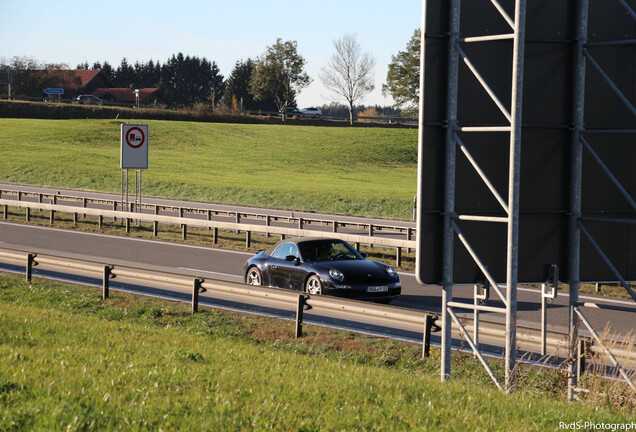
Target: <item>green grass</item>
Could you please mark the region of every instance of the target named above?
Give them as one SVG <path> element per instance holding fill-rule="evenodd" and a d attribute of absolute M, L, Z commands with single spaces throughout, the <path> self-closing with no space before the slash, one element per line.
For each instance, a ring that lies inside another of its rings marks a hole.
<path fill-rule="evenodd" d="M 35 280 L 31 286 L 16 277 L 0 275 L 0 431 L 17 430 L 189 430 L 449 430 L 559 430 L 559 422 L 592 421 L 596 423 L 625 423 L 633 420 L 633 408 L 563 402 L 562 375 L 534 370 L 519 370 L 519 392 L 508 396 L 497 391 L 471 356 L 454 356 L 454 382 L 439 383 L 439 352 L 435 349 L 430 360 L 419 359 L 419 347 L 307 326 L 304 339 L 294 340 L 292 325 L 287 322 L 210 310 L 191 316 L 186 305 L 115 293 L 109 301 L 100 301 L 98 290 Z"/>
<path fill-rule="evenodd" d="M 417 131 L 412 129 L 358 128 L 232 124 L 156 121 L 148 120 L 150 140 L 149 169 L 143 173 L 143 191 L 145 195 L 243 205 L 355 215 L 407 219 L 412 217 L 413 197 L 416 193 L 417 147 Z M 0 149 L 3 159 L 0 181 L 5 182 L 112 192 L 120 192 L 121 172 L 119 165 L 120 120 L 66 120 L 0 119 Z"/>

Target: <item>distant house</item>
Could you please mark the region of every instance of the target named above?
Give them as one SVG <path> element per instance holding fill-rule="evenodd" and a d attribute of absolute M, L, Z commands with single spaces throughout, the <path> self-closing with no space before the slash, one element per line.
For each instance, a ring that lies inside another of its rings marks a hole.
<path fill-rule="evenodd" d="M 136 104 L 137 102 L 135 91 L 130 88 L 99 88 L 92 91 L 90 94 L 102 99 L 108 100 L 109 102 L 125 104 Z M 142 105 L 161 105 L 166 104 L 166 100 L 161 94 L 158 88 L 139 88 L 139 103 Z"/>
<path fill-rule="evenodd" d="M 112 83 L 106 75 L 101 69 L 95 70 L 70 70 L 49 69 L 45 70 L 12 70 L 12 90 L 15 96 L 40 97 L 44 96 L 43 91 L 47 88 L 59 88 L 64 90 L 64 98 L 72 98 L 80 94 L 84 94 L 89 93 L 97 88 L 106 87 L 113 87 Z"/>
<path fill-rule="evenodd" d="M 63 99 L 74 99 L 81 94 L 90 94 L 114 103 L 128 104 L 133 105 L 137 103 L 136 96 L 133 90 L 129 88 L 116 88 L 103 70 L 99 69 L 89 70 L 75 69 L 77 70 L 12 70 L 13 92 L 15 96 L 40 97 L 45 96 L 43 92 L 45 88 L 60 88 L 64 90 Z M 139 103 L 145 105 L 166 104 L 165 100 L 157 88 L 139 89 Z"/>

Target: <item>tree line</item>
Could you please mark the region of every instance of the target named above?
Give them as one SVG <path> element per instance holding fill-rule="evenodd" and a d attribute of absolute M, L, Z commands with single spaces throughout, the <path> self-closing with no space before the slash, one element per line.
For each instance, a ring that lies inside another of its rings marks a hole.
<path fill-rule="evenodd" d="M 179 54 L 173 55 L 163 63 L 155 61 L 129 63 L 124 57 L 118 66 L 114 66 L 105 61 L 77 65 L 78 69 L 101 69 L 116 87 L 159 88 L 164 97 L 174 106 L 184 106 L 202 103 L 239 110 L 260 111 L 284 111 L 287 106 L 296 106 L 296 96 L 312 81 L 305 71 L 306 60 L 298 52 L 296 42 L 279 39 L 256 58 L 237 61 L 227 79 L 222 75 L 216 62 L 202 57 Z M 322 68 L 319 78 L 323 84 L 342 104 L 322 105 L 325 111 L 339 112 L 343 106 L 347 108 L 350 122 L 354 121 L 354 113 L 366 108 L 358 103 L 374 89 L 374 74 L 375 60 L 369 53 L 363 52 L 355 35 L 348 34 L 333 42 L 334 53 L 327 64 Z M 404 110 L 410 114 L 417 108 L 419 84 L 419 28 L 414 33 L 405 50 L 393 55 L 382 92 L 395 100 L 394 111 Z M 70 68 L 64 63 L 44 64 L 31 57 L 14 57 L 10 62 L 0 58 L 0 69 L 9 66 L 13 69 L 14 93 L 29 96 L 41 96 L 42 88 L 68 83 L 49 84 L 58 71 Z M 22 83 L 17 82 L 20 71 L 41 70 L 38 82 L 24 78 Z M 375 106 L 376 112 L 383 113 L 385 109 Z"/>

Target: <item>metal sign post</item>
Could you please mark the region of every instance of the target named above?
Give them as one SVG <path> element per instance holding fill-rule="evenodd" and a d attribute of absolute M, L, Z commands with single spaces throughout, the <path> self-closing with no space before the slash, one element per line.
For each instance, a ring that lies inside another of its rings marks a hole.
<path fill-rule="evenodd" d="M 132 211 L 141 212 L 141 203 L 142 170 L 148 168 L 148 152 L 149 142 L 148 125 L 140 124 L 121 124 L 121 144 L 120 163 L 122 171 L 121 194 L 121 206 L 126 211 Z M 133 203 L 129 202 L 129 186 L 128 171 L 135 168 L 135 195 Z"/>

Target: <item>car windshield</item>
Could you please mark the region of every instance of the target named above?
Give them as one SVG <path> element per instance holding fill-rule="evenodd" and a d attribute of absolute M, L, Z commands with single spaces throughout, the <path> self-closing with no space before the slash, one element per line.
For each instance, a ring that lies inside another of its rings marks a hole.
<path fill-rule="evenodd" d="M 339 260 L 351 260 L 364 259 L 357 251 L 346 242 L 330 240 L 316 240 L 314 241 L 306 241 L 298 244 L 301 253 L 305 261 L 310 262 L 332 261 Z"/>

